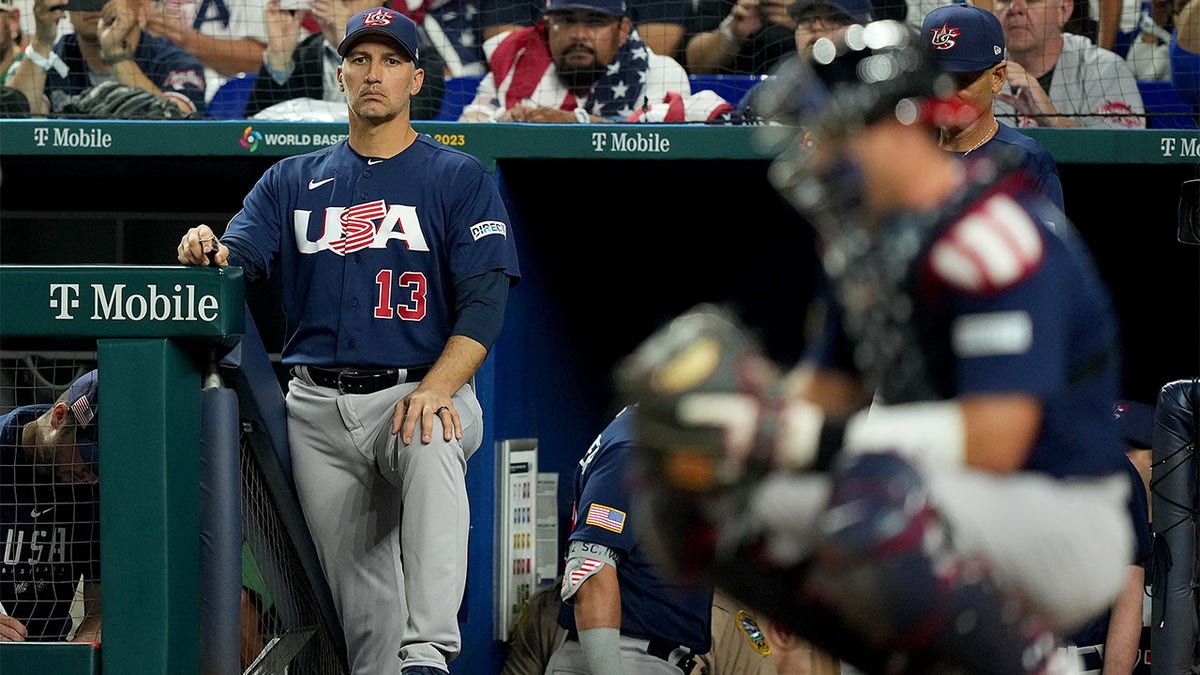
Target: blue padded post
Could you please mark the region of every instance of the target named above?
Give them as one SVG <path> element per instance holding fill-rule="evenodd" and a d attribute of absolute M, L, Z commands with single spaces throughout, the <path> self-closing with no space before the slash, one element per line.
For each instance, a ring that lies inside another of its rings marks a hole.
<path fill-rule="evenodd" d="M 1170 81 L 1152 81 L 1138 80 L 1137 85 L 1147 114 L 1147 127 L 1154 129 L 1197 129 L 1196 111 L 1189 104 L 1185 103 Z"/>
<path fill-rule="evenodd" d="M 1151 578 L 1153 586 L 1152 603 L 1151 640 L 1155 675 L 1187 675 L 1193 672 L 1193 652 L 1200 632 L 1194 596 L 1193 577 L 1196 572 L 1197 528 L 1197 468 L 1196 456 L 1198 383 L 1195 379 L 1172 382 L 1161 388 L 1157 404 L 1153 436 L 1151 493 L 1155 546 Z"/>
<path fill-rule="evenodd" d="M 245 119 L 245 110 L 257 76 L 257 72 L 241 72 L 227 78 L 214 94 L 211 100 L 206 104 L 205 117 L 209 119 Z"/>
<path fill-rule="evenodd" d="M 200 506 L 200 673 L 207 675 L 237 675 L 240 671 L 240 625 L 242 522 L 240 483 L 238 399 L 234 391 L 220 387 L 210 387 L 202 392 L 201 434 L 199 466 Z"/>
<path fill-rule="evenodd" d="M 470 75 L 445 79 L 444 84 L 445 89 L 443 95 L 439 111 L 434 120 L 439 121 L 457 121 L 463 110 L 474 98 L 479 84 L 484 77 L 480 75 Z"/>

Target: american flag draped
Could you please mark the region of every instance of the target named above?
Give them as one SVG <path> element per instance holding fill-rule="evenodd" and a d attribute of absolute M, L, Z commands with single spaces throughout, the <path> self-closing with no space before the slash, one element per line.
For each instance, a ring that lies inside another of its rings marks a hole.
<path fill-rule="evenodd" d="M 550 54 L 546 34 L 545 19 L 534 26 L 514 31 L 494 51 L 489 66 L 497 83 L 497 92 L 507 110 L 531 98 L 539 102 L 551 98 L 559 109 L 568 110 L 584 107 L 592 114 L 614 120 L 624 120 L 647 103 L 642 95 L 647 79 L 650 52 L 634 29 L 603 74 L 593 85 L 585 105 L 581 106 L 574 95 L 560 82 Z"/>

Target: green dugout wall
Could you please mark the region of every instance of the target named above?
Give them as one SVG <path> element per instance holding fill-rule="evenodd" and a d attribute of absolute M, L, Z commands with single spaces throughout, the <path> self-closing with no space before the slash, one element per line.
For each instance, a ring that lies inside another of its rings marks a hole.
<path fill-rule="evenodd" d="M 560 472 L 560 530 L 569 524 L 567 486 L 574 464 L 614 409 L 611 366 L 663 321 L 701 300 L 735 304 L 752 327 L 762 330 L 770 353 L 783 362 L 797 357 L 815 260 L 807 228 L 764 182 L 771 149 L 758 146 L 753 128 L 658 125 L 537 125 L 416 123 L 417 129 L 480 158 L 497 172 L 513 222 L 524 278 L 511 297 L 508 320 L 488 366 L 496 400 L 485 412 L 489 440 L 538 438 L 540 470 Z M 236 121 L 155 122 L 0 120 L 0 263 L 123 263 L 143 265 L 172 263 L 178 238 L 187 227 L 203 222 L 219 226 L 238 210 L 242 198 L 266 168 L 279 158 L 316 149 L 345 137 L 345 124 Z M 1200 176 L 1200 134 L 1194 131 L 1128 130 L 1029 130 L 1058 160 L 1069 215 L 1090 244 L 1122 318 L 1127 397 L 1153 403 L 1162 384 L 1200 371 L 1200 250 L 1175 241 L 1176 212 L 1181 181 Z M 497 673 L 503 650 L 493 638 L 494 460 L 490 453 L 478 452 L 467 469 L 472 505 L 470 577 L 461 616 L 465 653 L 453 667 L 456 675 Z M 278 349 L 276 302 L 270 288 L 247 292 L 268 349 Z"/>
<path fill-rule="evenodd" d="M 244 331 L 244 295 L 240 269 L 2 266 L 0 270 L 0 335 L 6 339 L 29 337 L 49 343 L 58 338 L 96 339 L 98 366 L 102 370 L 100 420 L 103 448 L 100 457 L 102 587 L 104 596 L 103 650 L 75 646 L 0 644 L 0 672 L 81 675 L 85 673 L 196 673 L 199 654 L 199 513 L 200 375 L 213 344 L 232 344 Z"/>

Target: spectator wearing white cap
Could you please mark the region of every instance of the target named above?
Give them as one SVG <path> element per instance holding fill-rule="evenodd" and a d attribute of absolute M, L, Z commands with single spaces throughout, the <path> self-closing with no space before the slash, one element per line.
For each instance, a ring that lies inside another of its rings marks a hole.
<path fill-rule="evenodd" d="M 922 35 L 931 45 L 935 64 L 952 76 L 958 89 L 954 99 L 965 106 L 961 120 L 939 126 L 939 144 L 943 149 L 964 156 L 984 157 L 1002 153 L 1018 158 L 1025 173 L 1060 210 L 1064 210 L 1062 184 L 1052 155 L 1033 139 L 998 121 L 993 113 L 994 97 L 1004 87 L 1008 68 L 1003 30 L 998 19 L 990 12 L 971 5 L 953 4 L 934 9 L 926 15 L 921 28 Z"/>

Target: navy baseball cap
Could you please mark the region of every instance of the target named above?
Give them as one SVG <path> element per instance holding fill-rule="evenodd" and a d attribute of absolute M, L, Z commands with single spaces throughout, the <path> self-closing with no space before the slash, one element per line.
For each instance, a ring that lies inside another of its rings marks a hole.
<path fill-rule="evenodd" d="M 89 431 L 95 427 L 98 422 L 98 371 L 93 369 L 76 379 L 68 388 L 67 392 L 66 403 L 73 413 L 79 432 Z"/>
<path fill-rule="evenodd" d="M 75 420 L 77 436 L 84 436 L 83 440 L 90 440 L 95 438 L 95 430 L 98 423 L 98 371 L 94 369 L 76 379 L 68 388 L 66 396 L 66 404 L 70 409 Z"/>
<path fill-rule="evenodd" d="M 935 61 L 942 70 L 948 72 L 972 72 L 985 70 L 1005 60 L 1005 40 L 1001 23 L 991 12 L 975 6 L 963 4 L 952 4 L 936 8 L 927 14 L 922 25 L 922 34 L 931 46 Z"/>
<path fill-rule="evenodd" d="M 546 0 L 544 12 L 581 10 L 594 12 L 617 17 L 624 17 L 628 11 L 624 0 Z"/>
<path fill-rule="evenodd" d="M 78 377 L 68 388 L 65 401 L 72 412 L 76 425 L 76 440 L 77 450 L 82 461 L 89 466 L 92 471 L 99 475 L 97 434 L 98 420 L 98 371 L 94 369 Z"/>
<path fill-rule="evenodd" d="M 1133 401 L 1122 400 L 1113 405 L 1113 418 L 1117 425 L 1123 438 L 1128 444 L 1137 448 L 1146 449 L 1152 448 L 1155 410 L 1154 406 Z"/>
<path fill-rule="evenodd" d="M 798 21 L 804 13 L 813 8 L 828 8 L 847 17 L 853 22 L 864 24 L 872 21 L 871 0 L 797 0 L 788 7 L 788 13 L 791 18 Z"/>
<path fill-rule="evenodd" d="M 351 46 L 364 36 L 371 34 L 383 35 L 391 38 L 402 46 L 414 62 L 417 61 L 419 40 L 416 25 L 411 19 L 397 11 L 381 6 L 358 13 L 352 16 L 347 23 L 345 36 L 340 43 L 337 50 L 338 54 L 344 57 Z"/>

